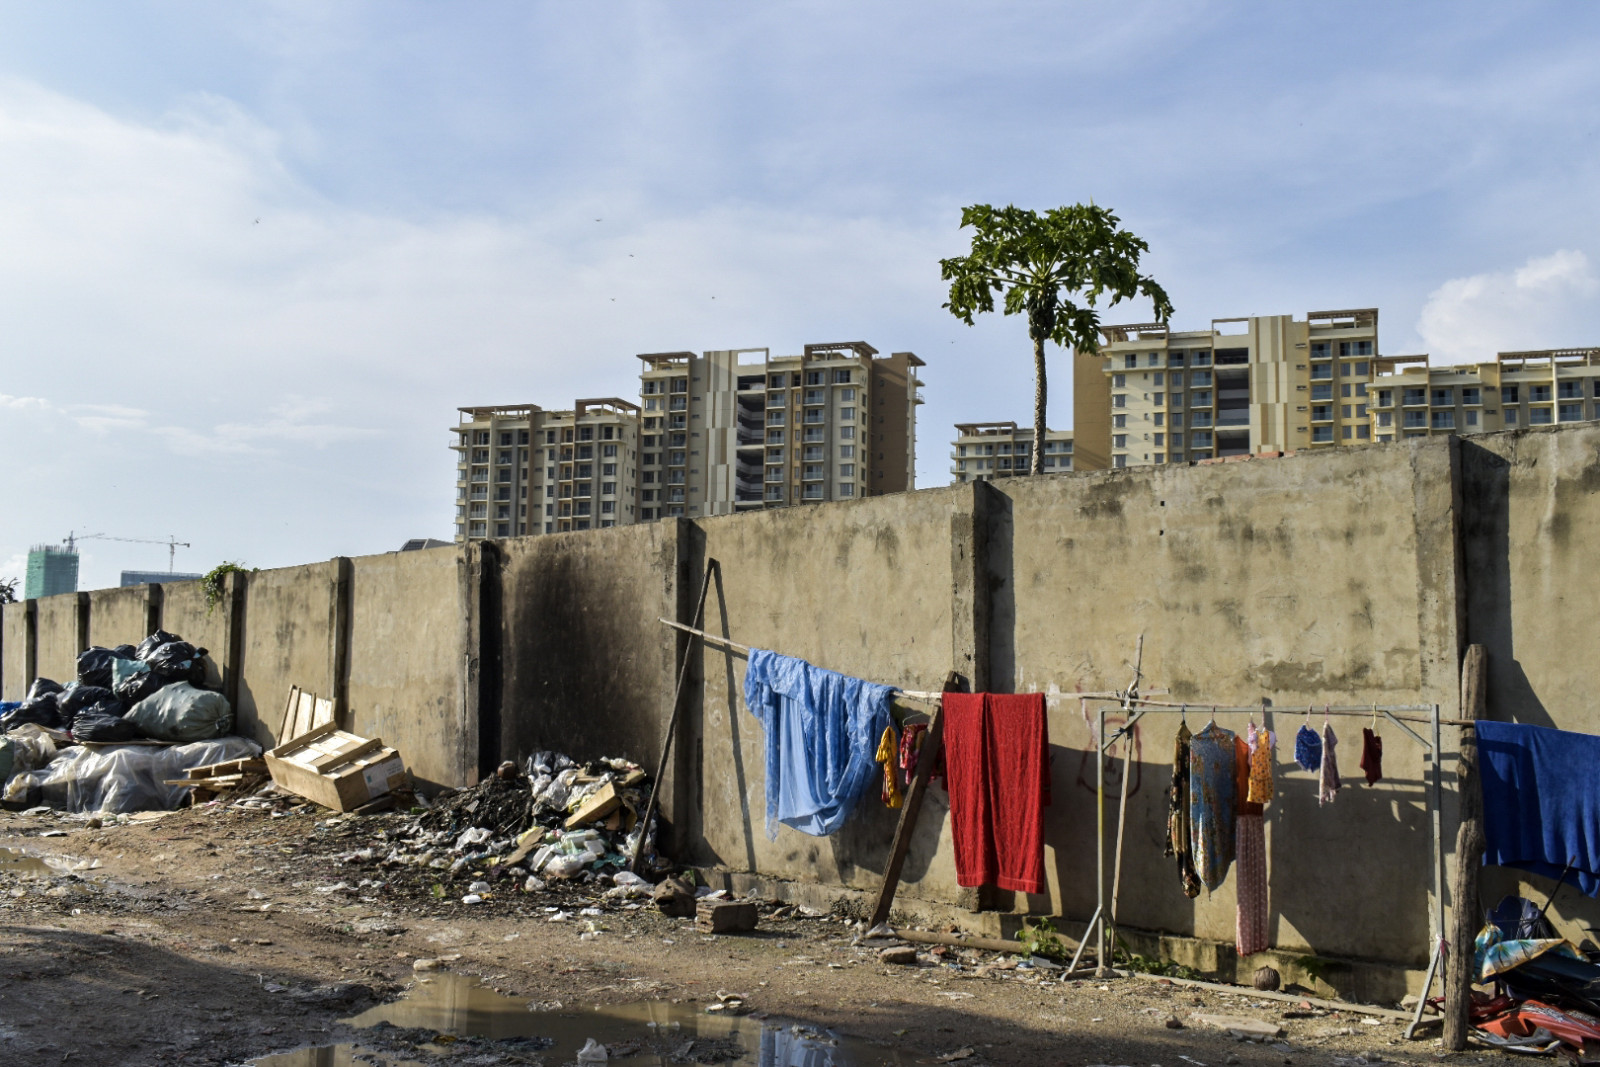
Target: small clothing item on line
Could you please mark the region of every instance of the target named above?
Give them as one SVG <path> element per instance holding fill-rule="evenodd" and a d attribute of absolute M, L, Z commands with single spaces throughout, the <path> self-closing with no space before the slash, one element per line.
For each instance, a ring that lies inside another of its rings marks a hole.
<path fill-rule="evenodd" d="M 1236 840 L 1237 857 L 1236 874 L 1236 951 L 1240 958 L 1264 951 L 1269 947 L 1268 936 L 1269 923 L 1267 870 L 1263 814 L 1241 811 L 1237 817 Z"/>
<path fill-rule="evenodd" d="M 759 649 L 750 649 L 743 692 L 749 712 L 761 722 L 766 742 L 765 774 L 768 838 L 777 839 L 779 822 L 813 836 L 827 836 L 837 831 L 870 788 L 876 768 L 874 754 L 885 728 L 891 724 L 890 708 L 894 689 L 815 667 L 805 661 Z"/>
<path fill-rule="evenodd" d="M 1252 751 L 1244 736 L 1234 735 L 1235 814 L 1263 814 L 1264 804 L 1249 800 L 1250 781 L 1252 772 Z"/>
<path fill-rule="evenodd" d="M 1359 766 L 1364 771 L 1368 785 L 1376 784 L 1382 777 L 1382 757 L 1383 747 L 1381 737 L 1369 728 L 1362 728 L 1363 739 L 1362 754 Z"/>
<path fill-rule="evenodd" d="M 898 760 L 905 787 L 909 787 L 915 775 L 923 742 L 928 729 L 928 723 L 913 723 L 905 725 L 901 735 Z"/>
<path fill-rule="evenodd" d="M 1320 806 L 1333 802 L 1341 785 L 1341 781 L 1337 766 L 1336 753 L 1337 740 L 1330 724 L 1325 724 L 1322 736 L 1322 756 L 1320 772 L 1318 800 Z"/>
<path fill-rule="evenodd" d="M 1045 891 L 1043 856 L 1043 809 L 1050 801 L 1049 746 L 1044 694 L 946 694 L 943 698 L 943 743 L 957 884 L 966 887 L 988 885 L 1029 894 Z"/>
<path fill-rule="evenodd" d="M 1322 747 L 1321 742 L 1313 728 L 1307 724 L 1301 726 L 1296 734 L 1295 749 L 1295 761 L 1302 769 L 1311 772 L 1320 771 L 1322 756 Z"/>
<path fill-rule="evenodd" d="M 1236 809 L 1236 735 L 1212 722 L 1193 738 L 1190 747 L 1190 825 L 1195 867 L 1200 880 L 1207 889 L 1214 890 L 1222 884 L 1235 857 Z"/>
<path fill-rule="evenodd" d="M 1248 789 L 1243 799 L 1253 804 L 1264 805 L 1270 802 L 1273 789 L 1273 770 L 1272 755 L 1276 742 L 1275 734 L 1264 727 L 1258 729 L 1252 720 L 1247 731 L 1247 740 L 1249 755 Z"/>
<path fill-rule="evenodd" d="M 897 809 L 903 805 L 903 796 L 900 789 L 898 761 L 899 744 L 892 725 L 886 727 L 876 753 L 876 762 L 883 764 L 883 783 L 881 793 L 882 801 L 887 807 Z"/>
<path fill-rule="evenodd" d="M 1181 723 L 1176 738 L 1172 777 L 1168 795 L 1169 810 L 1164 855 L 1176 858 L 1181 887 L 1185 895 L 1191 899 L 1198 897 L 1202 886 L 1195 869 L 1191 837 L 1190 814 L 1190 752 L 1192 736 L 1186 721 Z"/>

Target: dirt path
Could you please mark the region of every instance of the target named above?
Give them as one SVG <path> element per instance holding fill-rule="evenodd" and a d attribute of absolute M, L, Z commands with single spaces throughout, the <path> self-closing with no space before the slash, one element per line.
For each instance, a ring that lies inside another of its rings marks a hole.
<path fill-rule="evenodd" d="M 340 1019 L 400 994 L 419 977 L 413 961 L 427 959 L 559 1014 L 651 999 L 706 1006 L 733 992 L 753 1011 L 801 1019 L 865 1041 L 878 1062 L 923 1063 L 970 1048 L 960 1064 L 1118 1064 L 1172 1067 L 1299 1064 L 1355 1067 L 1357 1060 L 1423 1064 L 1441 1055 L 1431 1039 L 1405 1043 L 1398 1024 L 1347 1013 L 1284 1018 L 1295 1006 L 1133 980 L 1059 982 L 990 952 L 923 959 L 922 967 L 886 966 L 845 921 L 765 907 L 760 931 L 746 936 L 708 936 L 641 903 L 601 899 L 598 885 L 532 893 L 502 891 L 478 905 L 459 902 L 466 871 L 450 882 L 437 869 L 385 866 L 385 834 L 398 834 L 402 816 L 336 819 L 313 807 L 286 816 L 202 807 L 143 822 L 91 828 L 78 816 L 0 814 L 0 847 L 52 858 L 50 866 L 0 861 L 0 1064 L 236 1064 L 267 1053 L 352 1039 Z M 1244 1015 L 1283 1026 L 1277 1043 L 1241 1042 L 1190 1020 L 1198 1012 Z M 1499 1059 L 1486 1051 L 1456 1058 L 1464 1063 Z M 518 1062 L 481 1056 L 457 1062 Z"/>

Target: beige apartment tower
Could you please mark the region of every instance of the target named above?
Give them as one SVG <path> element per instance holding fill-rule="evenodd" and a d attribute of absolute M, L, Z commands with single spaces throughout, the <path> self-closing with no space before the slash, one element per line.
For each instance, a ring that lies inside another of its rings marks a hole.
<path fill-rule="evenodd" d="M 640 416 L 638 405 L 618 398 L 578 399 L 571 410 L 547 411 L 534 404 L 461 408 L 452 448 L 458 452 L 455 541 L 461 541 L 628 525 L 638 521 L 638 451 Z"/>
<path fill-rule="evenodd" d="M 1377 376 L 1370 388 L 1371 437 L 1379 442 L 1439 434 L 1465 434 L 1600 419 L 1600 347 L 1500 353 L 1492 363 L 1431 367 L 1428 355 L 1380 357 L 1375 361 Z"/>
<path fill-rule="evenodd" d="M 924 362 L 908 351 L 881 358 L 872 346 L 858 342 L 806 345 L 802 354 L 775 357 L 765 348 L 642 354 L 639 502 L 641 519 L 713 515 L 906 491 L 914 487 L 916 406 L 922 403 L 916 371 Z"/>
<path fill-rule="evenodd" d="M 992 422 L 956 424 L 957 437 L 952 443 L 950 470 L 954 484 L 1025 475 L 1029 472 L 1034 431 L 1032 427 L 1021 427 L 1015 422 Z M 1074 470 L 1074 431 L 1047 430 L 1042 461 L 1044 472 L 1048 474 Z"/>
<path fill-rule="evenodd" d="M 1175 332 L 1162 323 L 1104 327 L 1101 353 L 1078 358 L 1097 370 L 1106 383 L 1098 389 L 1084 389 L 1079 375 L 1075 433 L 1081 469 L 1094 469 L 1086 454 L 1107 456 L 1111 467 L 1184 462 L 1268 452 L 1370 443 L 1369 388 L 1375 374 L 1378 314 L 1376 309 L 1310 312 L 1303 321 L 1287 315 L 1213 319 L 1209 330 Z"/>

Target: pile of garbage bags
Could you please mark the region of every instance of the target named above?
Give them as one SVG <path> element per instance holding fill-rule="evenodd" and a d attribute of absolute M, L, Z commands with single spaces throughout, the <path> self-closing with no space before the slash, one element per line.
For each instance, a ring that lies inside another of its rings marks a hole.
<path fill-rule="evenodd" d="M 76 678 L 64 686 L 48 678 L 36 678 L 22 702 L 0 703 L 0 801 L 11 807 L 49 806 L 72 811 L 124 812 L 175 808 L 187 793 L 187 787 L 165 785 L 165 779 L 182 778 L 189 767 L 260 755 L 258 744 L 232 735 L 235 714 L 224 695 L 206 687 L 207 651 L 182 640 L 178 635 L 158 629 L 137 646 L 93 647 L 78 655 Z"/>
<path fill-rule="evenodd" d="M 644 864 L 653 868 L 661 862 L 656 852 L 656 819 L 647 828 L 642 822 L 650 791 L 650 779 L 640 766 L 618 757 L 581 764 L 562 754 L 539 751 L 520 767 L 508 761 L 497 774 L 472 787 L 441 798 L 400 835 L 386 861 L 397 865 L 416 864 L 451 871 L 489 870 L 491 878 L 531 879 L 530 888 L 537 888 L 540 879 L 567 879 L 605 874 L 622 877 L 642 839 Z"/>
<path fill-rule="evenodd" d="M 144 739 L 181 743 L 214 739 L 231 733 L 234 712 L 222 694 L 205 688 L 207 650 L 184 641 L 177 635 L 158 629 L 137 646 L 91 647 L 78 655 L 76 679 L 64 686 L 49 678 L 36 678 L 21 704 L 0 704 L 0 735 L 28 723 L 67 733 L 74 741 L 115 743 Z"/>
<path fill-rule="evenodd" d="M 1476 939 L 1475 966 L 1479 983 L 1493 985 L 1492 995 L 1474 990 L 1470 1019 L 1478 1037 L 1486 1043 L 1509 1050 L 1529 1052 L 1567 1051 L 1581 1057 L 1586 1043 L 1593 1049 L 1600 1039 L 1600 948 L 1586 940 L 1581 948 L 1558 936 L 1538 906 L 1525 898 L 1509 895 L 1487 914 L 1488 921 Z"/>

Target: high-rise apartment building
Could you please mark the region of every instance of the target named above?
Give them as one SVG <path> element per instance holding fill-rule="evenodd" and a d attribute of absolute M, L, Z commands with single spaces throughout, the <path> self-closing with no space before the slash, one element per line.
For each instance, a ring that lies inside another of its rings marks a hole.
<path fill-rule="evenodd" d="M 452 448 L 458 451 L 456 541 L 627 525 L 638 521 L 638 451 L 640 416 L 638 405 L 618 398 L 578 399 L 571 410 L 547 411 L 534 404 L 461 408 Z"/>
<path fill-rule="evenodd" d="M 704 516 L 905 491 L 914 487 L 916 406 L 922 402 L 915 372 L 924 362 L 908 351 L 881 358 L 872 346 L 858 342 L 806 345 L 802 354 L 774 357 L 766 348 L 640 354 L 642 419 L 639 486 L 641 517 Z"/>
<path fill-rule="evenodd" d="M 78 586 L 79 556 L 73 548 L 54 545 L 35 545 L 28 553 L 24 584 L 24 600 L 76 591 Z"/>
<path fill-rule="evenodd" d="M 1566 422 L 1600 419 L 1600 347 L 1500 353 L 1493 363 L 1431 367 L 1427 355 L 1376 358 L 1376 377 L 1370 387 L 1371 438 L 1380 442 L 1436 434 L 1466 434 Z"/>
<path fill-rule="evenodd" d="M 1369 390 L 1376 368 L 1378 311 L 1374 309 L 1310 312 L 1303 321 L 1288 315 L 1214 319 L 1209 330 L 1175 331 L 1162 323 L 1104 327 L 1101 353 L 1079 358 L 1096 364 L 1107 384 L 1098 390 L 1079 387 L 1075 433 L 1080 459 L 1089 452 L 1107 455 L 1111 467 L 1191 461 L 1269 451 L 1310 449 L 1370 443 Z"/>
<path fill-rule="evenodd" d="M 989 480 L 1027 474 L 1030 468 L 1034 430 L 1030 427 L 1020 427 L 1014 422 L 956 424 L 957 437 L 952 443 L 951 472 L 954 483 Z M 1042 462 L 1045 474 L 1074 470 L 1073 431 L 1046 430 Z"/>

